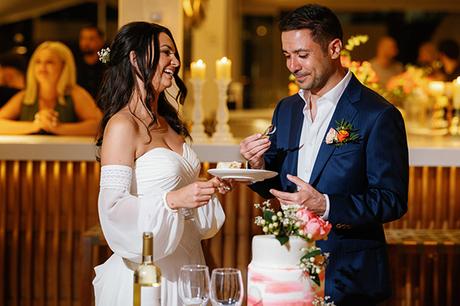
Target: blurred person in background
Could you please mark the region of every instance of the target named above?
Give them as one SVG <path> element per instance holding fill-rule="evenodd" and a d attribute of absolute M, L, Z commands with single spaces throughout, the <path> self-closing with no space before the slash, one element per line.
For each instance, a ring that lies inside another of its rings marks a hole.
<path fill-rule="evenodd" d="M 432 67 L 437 60 L 438 62 L 438 51 L 435 44 L 434 43 L 430 41 L 425 41 L 427 42 L 422 43 L 419 48 L 418 50 L 417 65 L 421 67 Z"/>
<path fill-rule="evenodd" d="M 420 45 L 418 51 L 418 55 L 416 65 L 421 68 L 425 69 L 427 75 L 432 79 L 441 80 L 443 79 L 443 75 L 441 71 L 441 63 L 439 59 L 439 54 L 435 43 L 430 41 L 426 41 Z"/>
<path fill-rule="evenodd" d="M 76 57 L 77 73 L 77 83 L 88 91 L 95 100 L 102 80 L 102 77 L 106 66 L 100 62 L 97 52 L 104 47 L 104 35 L 102 31 L 95 26 L 85 26 L 80 30 L 79 37 L 79 48 L 80 54 Z"/>
<path fill-rule="evenodd" d="M 24 88 L 25 84 L 25 80 L 26 60 L 20 55 L 11 53 L 7 53 L 0 56 L 0 108 L 13 96 L 22 89 Z"/>
<path fill-rule="evenodd" d="M 457 42 L 451 39 L 447 39 L 439 42 L 438 47 L 439 54 L 439 58 L 442 64 L 444 76 L 444 81 L 452 81 L 457 78 L 460 74 L 460 64 L 459 62 L 460 48 Z"/>
<path fill-rule="evenodd" d="M 379 84 L 382 88 L 386 88 L 388 81 L 394 76 L 399 74 L 403 72 L 403 65 L 395 59 L 399 52 L 397 44 L 394 38 L 388 36 L 384 36 L 377 42 L 376 56 L 370 60 L 371 65 L 373 69 L 377 75 Z"/>
<path fill-rule="evenodd" d="M 95 135 L 102 115 L 89 93 L 76 84 L 76 78 L 74 58 L 69 48 L 60 42 L 47 41 L 39 45 L 31 57 L 27 71 L 27 80 L 25 89 L 13 96 L 0 110 L 0 134 L 45 134 L 68 135 Z"/>

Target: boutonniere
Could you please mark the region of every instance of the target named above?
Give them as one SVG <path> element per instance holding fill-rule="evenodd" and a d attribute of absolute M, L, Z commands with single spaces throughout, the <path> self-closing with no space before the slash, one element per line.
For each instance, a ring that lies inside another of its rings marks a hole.
<path fill-rule="evenodd" d="M 356 142 L 360 139 L 356 129 L 354 129 L 352 125 L 348 122 L 342 119 L 341 121 L 336 121 L 337 125 L 335 129 L 331 127 L 328 132 L 325 140 L 326 144 L 333 144 L 336 146 L 341 146 L 346 143 L 352 142 Z"/>

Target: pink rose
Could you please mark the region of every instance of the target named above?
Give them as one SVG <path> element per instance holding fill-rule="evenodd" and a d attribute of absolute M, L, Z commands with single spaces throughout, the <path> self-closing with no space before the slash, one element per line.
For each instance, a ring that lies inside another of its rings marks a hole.
<path fill-rule="evenodd" d="M 325 140 L 326 144 L 330 144 L 334 143 L 334 140 L 337 140 L 337 136 L 338 132 L 333 128 L 330 128 L 330 129 L 327 134 Z"/>
<path fill-rule="evenodd" d="M 326 238 L 332 226 L 330 223 L 317 216 L 312 212 L 307 209 L 308 208 L 303 207 L 296 212 L 296 216 L 301 222 L 300 230 L 302 230 L 306 235 L 310 234 L 313 240 L 320 240 Z"/>
<path fill-rule="evenodd" d="M 311 234 L 312 238 L 312 240 L 320 240 L 325 239 L 331 228 L 331 225 L 326 221 L 320 218 L 315 218 L 313 219 L 312 219 L 305 225 L 304 230 L 307 234 Z"/>
<path fill-rule="evenodd" d="M 311 219 L 316 217 L 316 215 L 312 212 L 307 209 L 308 208 L 303 207 L 296 212 L 296 216 L 301 222 L 305 224 Z"/>

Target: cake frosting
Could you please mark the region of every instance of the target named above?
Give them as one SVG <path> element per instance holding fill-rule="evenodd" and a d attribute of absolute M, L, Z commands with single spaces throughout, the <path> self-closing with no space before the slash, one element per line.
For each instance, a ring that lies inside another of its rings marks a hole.
<path fill-rule="evenodd" d="M 243 163 L 235 161 L 230 161 L 232 162 L 218 162 L 216 168 L 219 169 L 240 169 Z"/>
<path fill-rule="evenodd" d="M 291 236 L 288 243 L 281 245 L 279 241 L 272 235 L 258 235 L 253 237 L 252 244 L 252 260 L 248 268 L 248 306 L 311 306 L 313 301 L 316 296 L 324 296 L 323 287 L 318 287 L 312 283 L 310 279 L 299 266 L 300 258 L 304 255 L 303 248 L 308 246 L 306 241 L 296 236 Z M 322 285 L 324 278 L 324 272 L 320 276 Z"/>

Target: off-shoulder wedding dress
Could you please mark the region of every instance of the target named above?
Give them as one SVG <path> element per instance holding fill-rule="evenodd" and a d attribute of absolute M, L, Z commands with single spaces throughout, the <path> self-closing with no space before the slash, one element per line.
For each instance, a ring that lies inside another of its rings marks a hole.
<path fill-rule="evenodd" d="M 162 273 L 162 305 L 166 306 L 183 305 L 178 295 L 177 284 L 180 267 L 185 264 L 205 263 L 200 241 L 215 236 L 226 218 L 217 197 L 213 197 L 208 204 L 195 210 L 193 219 L 185 220 L 183 214 L 169 208 L 165 201 L 166 192 L 183 187 L 197 180 L 200 169 L 200 163 L 195 153 L 189 145 L 184 142 L 182 155 L 165 148 L 154 148 L 138 158 L 133 168 L 121 165 L 106 165 L 101 168 L 100 190 L 98 207 L 100 221 L 105 238 L 114 254 L 103 264 L 95 267 L 96 275 L 93 281 L 97 306 L 132 306 L 133 284 L 133 262 L 140 262 L 142 249 L 142 232 L 149 231 L 154 232 L 154 259 Z"/>

